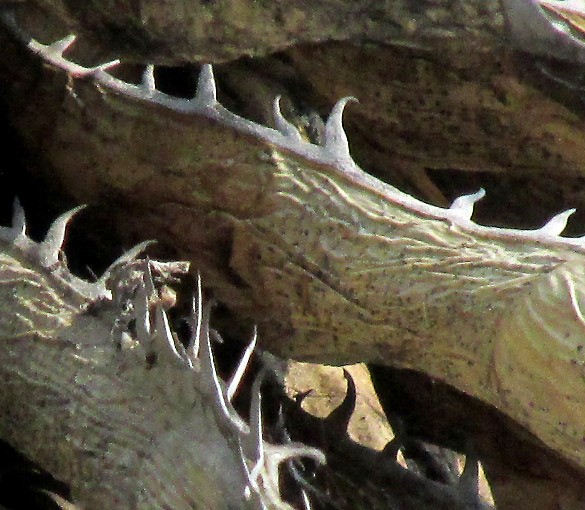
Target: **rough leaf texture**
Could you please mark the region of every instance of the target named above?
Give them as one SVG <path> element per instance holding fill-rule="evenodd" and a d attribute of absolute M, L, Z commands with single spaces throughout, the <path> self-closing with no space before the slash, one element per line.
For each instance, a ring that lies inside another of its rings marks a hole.
<path fill-rule="evenodd" d="M 207 69 L 198 98 L 190 102 L 155 93 L 152 87 L 128 85 L 102 72 L 93 74 L 62 62 L 56 64 L 70 73 L 68 80 L 58 71 L 44 71 L 42 75 L 43 95 L 26 94 L 27 71 L 12 86 L 20 108 L 17 120 L 26 143 L 43 150 L 43 156 L 66 189 L 80 201 L 109 202 L 115 193 L 111 213 L 126 236 L 146 235 L 163 239 L 183 256 L 196 256 L 220 298 L 241 316 L 258 322 L 264 346 L 279 354 L 332 363 L 364 360 L 420 370 L 486 402 L 514 419 L 579 472 L 583 469 L 584 403 L 579 391 L 583 374 L 583 241 L 559 237 L 569 215 L 562 213 L 536 232 L 482 228 L 470 220 L 477 194 L 457 199 L 450 210 L 429 206 L 362 173 L 350 157 L 340 119 L 344 102 L 338 104 L 318 134 L 321 146 L 307 144 L 276 115 L 279 133 L 234 116 L 217 105 Z M 507 127 L 515 112 L 505 106 L 533 93 L 519 111 L 525 112 L 535 102 L 552 108 L 540 110 L 553 124 L 541 122 L 542 132 L 518 122 L 510 131 L 533 142 L 538 149 L 521 153 L 527 166 L 537 159 L 543 172 L 558 167 L 548 157 L 552 146 L 560 155 L 564 175 L 580 177 L 580 118 L 538 92 L 536 87 L 513 73 L 494 86 L 467 79 L 489 98 L 500 97 L 504 107 L 488 109 Z M 494 171 L 507 166 L 496 150 L 474 153 L 471 158 L 453 159 L 453 152 L 437 153 L 411 141 L 406 117 L 399 120 L 405 144 L 400 150 L 409 164 L 433 161 L 438 169 L 450 164 L 465 168 L 488 161 Z M 494 125 L 483 115 L 482 132 L 472 132 L 478 145 Z M 41 103 L 48 113 L 33 130 L 28 129 Z M 568 143 L 556 134 L 577 132 Z M 420 181 L 432 192 L 424 173 Z M 457 97 L 467 97 L 463 85 Z"/>
<path fill-rule="evenodd" d="M 165 281 L 188 270 L 187 263 L 120 262 L 105 278 L 109 290 L 99 280 L 94 284 L 80 281 L 69 274 L 61 261 L 48 265 L 38 258 L 39 251 L 61 247 L 48 236 L 39 246 L 12 229 L 2 228 L 0 279 L 2 297 L 0 365 L 1 397 L 0 437 L 55 476 L 69 484 L 75 502 L 85 508 L 172 509 L 290 509 L 279 497 L 278 466 L 284 460 L 305 453 L 324 463 L 323 455 L 317 450 L 294 445 L 276 446 L 263 443 L 259 388 L 255 384 L 251 417 L 260 427 L 246 425 L 231 406 L 223 382 L 217 378 L 209 337 L 209 306 L 195 310 L 191 343 L 186 351 L 170 331 L 161 298 L 152 279 L 151 264 Z"/>

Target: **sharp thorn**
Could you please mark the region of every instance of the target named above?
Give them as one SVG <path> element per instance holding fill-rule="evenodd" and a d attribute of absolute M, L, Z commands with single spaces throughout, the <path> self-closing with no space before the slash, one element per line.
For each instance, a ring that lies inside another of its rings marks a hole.
<path fill-rule="evenodd" d="M 251 472 L 252 479 L 255 480 L 263 466 L 265 454 L 262 427 L 262 403 L 261 386 L 266 372 L 262 368 L 254 381 L 252 388 L 252 397 L 250 413 L 250 431 L 248 436 L 242 440 L 244 451 L 248 458 L 253 458 L 255 461 L 254 467 Z"/>
<path fill-rule="evenodd" d="M 349 96 L 341 99 L 334 106 L 326 122 L 324 136 L 324 147 L 333 155 L 338 158 L 349 158 L 350 156 L 348 140 L 343 127 L 342 119 L 344 108 L 349 101 L 358 101 L 353 97 Z"/>
<path fill-rule="evenodd" d="M 250 491 L 250 487 L 256 491 L 258 487 L 256 481 L 252 480 L 252 476 L 248 464 L 248 459 L 244 453 L 241 441 L 238 441 L 238 448 L 242 465 L 246 474 L 246 477 L 250 485 L 246 487 L 245 494 L 246 500 L 251 496 Z"/>
<path fill-rule="evenodd" d="M 324 453 L 319 449 L 305 445 L 301 443 L 291 443 L 283 445 L 273 445 L 266 442 L 265 447 L 267 452 L 265 456 L 268 464 L 268 460 L 272 464 L 279 464 L 286 461 L 302 457 L 313 459 L 317 463 L 322 465 L 326 464 L 326 458 Z"/>
<path fill-rule="evenodd" d="M 217 102 L 216 86 L 212 66 L 209 64 L 204 64 L 202 67 L 199 75 L 195 98 L 198 103 L 205 106 L 214 107 Z"/>
<path fill-rule="evenodd" d="M 254 450 L 258 453 L 259 458 L 261 454 L 260 450 L 263 441 L 262 428 L 262 412 L 261 403 L 262 401 L 261 388 L 265 375 L 265 369 L 261 369 L 256 377 L 252 386 L 252 396 L 250 414 L 250 435 L 253 439 L 255 446 Z"/>
<path fill-rule="evenodd" d="M 538 232 L 547 234 L 555 236 L 559 236 L 563 232 L 566 227 L 569 218 L 577 209 L 572 208 L 558 214 L 553 217 L 542 227 L 538 231 Z"/>
<path fill-rule="evenodd" d="M 155 242 L 155 241 L 150 240 L 140 243 L 124 253 L 111 264 L 104 272 L 98 281 L 100 284 L 105 285 L 107 281 L 111 276 L 114 269 L 119 266 L 128 263 L 133 260 L 144 251 L 147 247 Z"/>
<path fill-rule="evenodd" d="M 280 432 L 282 436 L 282 440 L 286 443 L 292 442 L 292 440 L 286 426 L 283 406 L 279 404 L 278 415 L 276 425 L 276 429 Z"/>
<path fill-rule="evenodd" d="M 398 436 L 396 436 L 386 444 L 382 451 L 383 455 L 393 460 L 393 461 L 397 460 L 398 453 L 403 446 L 402 442 Z"/>
<path fill-rule="evenodd" d="M 466 448 L 467 451 L 464 468 L 458 482 L 459 490 L 469 499 L 476 501 L 480 500 L 479 489 L 479 460 L 475 451 L 470 441 L 467 441 Z"/>
<path fill-rule="evenodd" d="M 266 442 L 265 447 L 265 459 L 264 472 L 262 476 L 263 485 L 266 490 L 278 496 L 279 465 L 285 462 L 292 461 L 300 457 L 311 458 L 318 464 L 326 464 L 326 458 L 322 451 L 316 448 L 306 446 L 302 444 L 294 443 L 283 445 L 274 445 Z"/>
<path fill-rule="evenodd" d="M 24 211 L 17 197 L 14 198 L 13 205 L 12 223 L 11 227 L 0 227 L 0 239 L 4 241 L 12 244 L 22 249 L 36 251 L 38 249 L 35 243 L 26 237 L 26 224 Z"/>
<path fill-rule="evenodd" d="M 200 272 L 197 275 L 197 295 L 192 298 L 192 317 L 189 324 L 191 331 L 189 343 L 187 350 L 187 356 L 194 365 L 199 355 L 202 324 L 202 282 Z"/>
<path fill-rule="evenodd" d="M 312 510 L 312 509 L 309 498 L 306 491 L 303 489 L 301 489 L 301 496 L 303 501 L 303 505 L 305 509 L 306 510 Z"/>
<path fill-rule="evenodd" d="M 214 341 L 220 344 L 223 344 L 224 342 L 223 338 L 221 336 L 218 331 L 210 328 L 209 330 L 210 334 Z"/>
<path fill-rule="evenodd" d="M 26 222 L 24 210 L 21 205 L 19 200 L 16 196 L 13 203 L 12 228 L 16 237 L 26 237 Z"/>
<path fill-rule="evenodd" d="M 163 337 L 175 358 L 181 361 L 186 361 L 183 346 L 178 342 L 176 342 L 170 328 L 167 315 L 160 303 L 156 303 L 154 307 L 155 321 L 156 333 Z"/>
<path fill-rule="evenodd" d="M 154 65 L 150 64 L 145 67 L 142 77 L 142 84 L 145 89 L 151 93 L 156 92 L 156 82 L 154 72 Z"/>
<path fill-rule="evenodd" d="M 147 256 L 144 262 L 145 268 L 143 274 L 143 280 L 145 285 L 145 289 L 148 296 L 156 296 L 156 289 L 152 273 L 151 267 Z"/>
<path fill-rule="evenodd" d="M 344 376 L 347 382 L 347 390 L 345 398 L 339 406 L 329 414 L 325 420 L 327 425 L 340 431 L 340 433 L 346 433 L 349 422 L 355 410 L 357 396 L 355 383 L 350 373 L 345 369 L 343 369 Z"/>
<path fill-rule="evenodd" d="M 115 60 L 90 68 L 88 74 L 95 74 L 101 72 L 105 72 L 110 69 L 119 65 L 122 62 L 118 59 L 115 59 Z"/>
<path fill-rule="evenodd" d="M 465 463 L 464 468 L 459 480 L 459 483 L 474 488 L 474 491 L 477 491 L 478 484 L 479 468 L 479 463 L 478 459 L 471 455 L 467 454 Z"/>
<path fill-rule="evenodd" d="M 257 329 L 258 328 L 254 327 L 253 337 L 251 341 L 245 350 L 243 355 L 227 387 L 227 397 L 230 402 L 238 388 L 242 378 L 248 366 L 250 358 L 255 348 L 257 340 Z"/>
<path fill-rule="evenodd" d="M 299 408 L 301 407 L 304 400 L 312 393 L 313 393 L 313 389 L 310 389 L 303 392 L 297 393 L 294 397 L 295 402 L 296 404 Z"/>
<path fill-rule="evenodd" d="M 38 252 L 39 260 L 42 266 L 47 267 L 52 266 L 58 262 L 60 253 L 64 240 L 67 227 L 72 217 L 78 212 L 85 207 L 85 205 L 81 205 L 61 215 L 53 222 L 48 231 L 45 238 L 39 246 Z"/>
<path fill-rule="evenodd" d="M 393 416 L 391 420 L 392 427 L 394 435 L 393 439 L 386 444 L 383 450 L 383 455 L 390 457 L 393 461 L 397 460 L 397 456 L 400 449 L 404 446 L 404 442 L 407 436 L 403 420 L 397 416 Z"/>
<path fill-rule="evenodd" d="M 136 331 L 138 342 L 148 347 L 151 338 L 150 331 L 150 316 L 148 302 L 148 295 L 145 287 L 143 284 L 139 286 L 135 296 L 133 299 L 134 315 L 136 322 Z"/>
<path fill-rule="evenodd" d="M 210 391 L 216 399 L 218 405 L 224 416 L 234 425 L 240 427 L 242 422 L 236 412 L 232 413 L 229 407 L 222 381 L 221 382 L 216 370 L 209 332 L 209 322 L 211 310 L 213 303 L 209 302 L 203 307 L 201 323 L 202 324 L 200 352 L 199 356 L 200 364 L 200 385 L 204 385 L 208 387 Z"/>
<path fill-rule="evenodd" d="M 280 95 L 275 98 L 273 105 L 273 114 L 275 126 L 278 131 L 286 137 L 289 138 L 300 141 L 302 139 L 300 134 L 297 128 L 284 117 L 281 112 L 280 105 L 280 101 L 281 97 Z"/>
<path fill-rule="evenodd" d="M 461 196 L 455 199 L 451 205 L 449 209 L 452 211 L 456 211 L 457 215 L 467 220 L 471 219 L 474 209 L 474 204 L 486 195 L 485 191 L 482 187 L 475 193 Z"/>
<path fill-rule="evenodd" d="M 47 53 L 61 57 L 66 50 L 75 42 L 77 36 L 71 34 L 47 46 Z"/>

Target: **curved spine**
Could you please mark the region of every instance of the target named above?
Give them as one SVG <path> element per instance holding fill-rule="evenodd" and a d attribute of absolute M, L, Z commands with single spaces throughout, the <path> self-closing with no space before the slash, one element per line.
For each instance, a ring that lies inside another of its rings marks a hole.
<path fill-rule="evenodd" d="M 314 163 L 334 167 L 349 179 L 357 182 L 398 206 L 405 207 L 423 216 L 446 221 L 471 234 L 487 238 L 527 241 L 570 247 L 585 253 L 585 237 L 568 238 L 555 234 L 551 230 L 533 229 L 526 230 L 485 226 L 474 223 L 457 209 L 446 209 L 425 203 L 366 173 L 351 159 L 345 133 L 341 124 L 342 114 L 347 103 L 356 99 L 351 97 L 343 98 L 335 105 L 327 122 L 324 146 L 315 145 L 290 133 L 288 127 L 286 133 L 252 122 L 228 111 L 217 102 L 215 82 L 211 65 L 205 64 L 201 69 L 195 99 L 185 99 L 171 96 L 143 84 L 135 85 L 116 78 L 107 72 L 109 68 L 120 63 L 116 60 L 90 69 L 71 62 L 51 49 L 51 45 L 45 45 L 23 35 L 16 27 L 8 11 L 4 10 L 0 14 L 0 18 L 19 36 L 24 39 L 28 47 L 47 61 L 76 78 L 91 78 L 111 92 L 161 106 L 179 113 L 203 116 L 219 122 L 238 131 L 261 138 L 267 142 Z"/>
<path fill-rule="evenodd" d="M 585 457 L 579 446 L 583 437 L 582 402 L 574 396 L 582 378 L 582 349 L 579 345 L 584 320 L 580 306 L 583 286 L 582 257 L 585 252 L 585 238 L 561 237 L 569 211 L 559 214 L 540 229 L 522 230 L 481 226 L 472 221 L 473 205 L 483 192 L 459 198 L 447 209 L 426 204 L 363 172 L 351 159 L 341 120 L 347 98 L 336 104 L 328 121 L 328 134 L 324 146 L 317 146 L 236 116 L 217 103 L 211 67 L 204 67 L 196 97 L 186 101 L 146 87 L 127 83 L 98 68 L 80 69 L 32 39 L 27 45 L 54 65 L 111 93 L 166 108 L 178 114 L 202 116 L 234 131 L 255 137 L 268 147 L 303 160 L 308 176 L 306 184 L 300 171 L 292 177 L 297 190 L 320 190 L 309 198 L 322 199 L 319 207 L 303 208 L 303 198 L 277 190 L 280 197 L 291 197 L 289 203 L 308 218 L 322 220 L 321 210 L 340 214 L 327 226 L 334 235 L 318 239 L 329 268 L 310 281 L 319 292 L 328 291 L 335 306 L 323 300 L 314 299 L 315 316 L 308 318 L 297 313 L 296 302 L 290 308 L 293 340 L 302 341 L 305 333 L 318 339 L 300 353 L 307 357 L 324 354 L 311 350 L 334 337 L 355 345 L 356 324 L 362 327 L 361 341 L 369 344 L 368 360 L 385 361 L 426 371 L 510 414 L 546 443 L 582 465 Z M 196 360 L 207 367 L 206 390 L 217 395 L 218 405 L 226 419 L 237 422 L 224 385 L 203 360 L 212 360 L 207 332 L 202 333 L 201 355 Z M 547 416 L 549 408 L 543 378 L 550 377 L 562 397 L 561 418 Z M 363 345 L 348 355 L 364 357 L 367 348 Z M 334 362 L 346 361 L 348 353 L 337 350 Z M 345 249 L 353 242 L 358 243 L 359 256 Z M 344 185 L 356 194 L 349 196 L 351 206 L 342 200 L 348 197 Z M 312 270 L 309 260 L 302 269 L 303 277 Z M 395 348 L 403 357 L 397 361 L 390 355 Z M 361 282 L 354 278 L 356 274 L 365 275 Z M 298 234 L 298 221 L 291 230 Z M 332 203 L 331 196 L 344 198 Z M 455 324 L 457 317 L 469 319 Z M 348 314 L 332 315 L 341 309 Z M 526 416 L 529 407 L 535 416 Z"/>
<path fill-rule="evenodd" d="M 219 429 L 230 432 L 224 444 L 211 444 L 209 448 L 234 448 L 214 455 L 233 460 L 233 465 L 221 461 L 225 472 L 216 484 L 230 483 L 222 488 L 228 505 L 246 501 L 242 508 L 292 510 L 279 496 L 278 465 L 290 458 L 309 456 L 319 463 L 326 462 L 323 453 L 314 448 L 297 445 L 270 445 L 263 439 L 260 389 L 262 374 L 252 386 L 251 425 L 246 424 L 231 405 L 230 400 L 239 385 L 255 345 L 255 338 L 246 351 L 229 385 L 223 382 L 217 374 L 209 336 L 209 305 L 195 307 L 191 322 L 193 329 L 190 342 L 201 344 L 201 350 L 189 345 L 186 350 L 173 333 L 166 313 L 159 301 L 150 261 L 134 261 L 136 249 L 117 260 L 118 271 L 106 278 L 114 294 L 106 294 L 101 280 L 85 283 L 92 291 L 76 303 L 70 302 L 69 290 L 56 290 L 71 320 L 55 311 L 61 325 L 49 334 L 53 339 L 29 338 L 26 333 L 6 337 L 6 331 L 0 329 L 2 340 L 0 356 L 14 386 L 33 384 L 32 393 L 45 391 L 42 381 L 48 378 L 55 389 L 74 380 L 80 384 L 64 391 L 85 394 L 75 404 L 77 411 L 68 419 L 73 427 L 89 412 L 95 421 L 74 431 L 89 444 L 94 437 L 105 439 L 106 432 L 97 425 L 102 414 L 118 424 L 108 441 L 125 451 L 124 457 L 134 457 L 133 442 L 147 439 L 151 424 L 139 421 L 131 413 L 134 406 L 152 408 L 143 418 L 154 421 L 161 420 L 171 422 L 178 432 L 164 431 L 165 437 L 153 437 L 148 451 L 134 460 L 117 494 L 102 490 L 96 491 L 93 483 L 103 483 L 111 475 L 118 476 L 115 465 L 91 466 L 83 464 L 82 456 L 73 462 L 71 472 L 63 471 L 63 465 L 53 471 L 71 484 L 76 502 L 89 509 L 108 507 L 107 502 L 117 501 L 124 506 L 137 497 L 133 490 L 125 492 L 132 484 L 148 484 L 148 465 L 152 458 L 157 466 L 157 475 L 168 483 L 183 483 L 169 479 L 179 458 L 167 457 L 167 449 L 183 448 L 187 462 L 195 463 L 189 469 L 195 472 L 209 460 L 189 454 L 191 441 L 201 441 L 200 435 L 217 435 Z M 26 224 L 20 204 L 16 200 L 12 228 L 0 227 L 0 249 L 24 258 L 40 272 L 45 269 L 49 271 L 36 292 L 51 294 L 53 284 L 62 285 L 64 272 L 69 272 L 58 257 L 67 225 L 80 207 L 64 213 L 52 224 L 44 241 L 39 244 L 25 237 Z M 27 436 L 29 424 L 24 423 L 10 433 L 13 444 L 20 444 L 39 464 L 51 469 L 52 457 L 29 446 L 37 443 Z M 205 504 L 207 489 L 196 484 L 178 487 L 184 499 L 173 496 L 173 508 L 187 510 L 195 500 Z M 91 331 L 91 337 L 77 337 L 71 329 L 92 303 L 99 308 L 91 326 L 84 326 L 81 331 Z M 11 342 L 40 352 L 31 351 L 31 365 L 13 362 L 9 369 L 3 359 L 11 356 Z M 132 504 L 132 508 L 155 508 L 166 495 L 153 493 Z M 112 392 L 135 397 L 137 401 L 118 404 L 109 396 Z M 150 351 L 157 353 L 154 368 L 144 371 L 144 357 Z M 193 408 L 213 409 L 213 420 L 192 415 Z M 199 427 L 215 427 L 207 431 L 199 430 L 196 437 L 189 437 L 190 420 L 195 420 Z M 97 481 L 77 478 L 79 472 L 92 472 Z M 190 379 L 192 391 L 183 396 L 180 386 Z M 109 330 L 121 337 L 122 352 L 116 350 L 117 340 L 110 337 Z M 3 271 L 19 271 L 17 263 L 4 263 Z M 74 451 L 76 442 L 70 434 L 65 440 Z M 44 420 L 47 409 L 39 408 L 39 420 Z M 175 394 L 168 408 L 165 394 Z M 65 346 L 64 354 L 59 353 L 58 338 Z M 3 314 L 13 304 L 3 302 Z M 31 379 L 26 375 L 30 370 L 39 372 Z M 242 487 L 232 486 L 233 480 L 241 480 Z M 201 289 L 199 281 L 197 303 L 201 303 Z M 55 354 L 59 360 L 60 366 L 51 364 Z M 136 324 L 134 334 L 129 327 L 131 320 Z M 142 388 L 140 393 L 133 393 L 135 384 Z M 104 357 L 96 356 L 97 351 L 109 354 Z M 180 265 L 171 265 L 179 271 L 185 271 Z M 68 345 L 74 348 L 71 354 L 67 353 Z M 159 382 L 157 371 L 164 373 Z M 78 282 L 71 274 L 68 280 Z M 58 272 L 59 280 L 51 281 Z M 170 440 L 178 443 L 170 448 Z M 128 474 L 134 470 L 136 479 Z M 121 325 L 116 330 L 112 322 Z M 86 360 L 77 366 L 78 359 Z M 159 412 L 169 413 L 165 418 Z M 63 449 L 59 455 L 68 455 Z"/>

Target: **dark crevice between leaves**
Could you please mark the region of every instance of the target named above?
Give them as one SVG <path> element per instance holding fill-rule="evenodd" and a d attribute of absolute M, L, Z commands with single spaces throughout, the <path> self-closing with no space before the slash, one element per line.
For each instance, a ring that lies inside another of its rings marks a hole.
<path fill-rule="evenodd" d="M 19 453 L 4 441 L 0 441 L 0 505 L 8 510 L 62 510 L 61 506 L 53 498 L 53 494 L 65 500 L 70 500 L 70 490 L 66 484 L 58 480 L 26 458 L 23 454 Z"/>

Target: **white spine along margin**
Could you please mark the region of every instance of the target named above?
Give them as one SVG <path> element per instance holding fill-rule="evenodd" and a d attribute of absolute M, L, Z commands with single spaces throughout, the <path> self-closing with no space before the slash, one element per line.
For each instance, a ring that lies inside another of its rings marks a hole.
<path fill-rule="evenodd" d="M 276 510 L 292 510 L 291 506 L 281 499 L 279 487 L 279 467 L 281 463 L 299 457 L 310 457 L 320 464 L 326 463 L 325 455 L 318 449 L 295 443 L 277 445 L 264 442 L 262 428 L 261 389 L 264 371 L 260 371 L 252 386 L 250 425 L 246 424 L 234 408 L 231 401 L 241 381 L 256 343 L 256 333 L 245 351 L 238 366 L 229 382 L 224 382 L 217 374 L 211 343 L 209 322 L 212 302 L 203 303 L 200 277 L 197 283 L 196 295 L 193 299 L 193 314 L 190 320 L 191 335 L 186 347 L 176 339 L 170 328 L 168 317 L 161 303 L 151 299 L 156 292 L 150 267 L 165 263 L 133 260 L 150 242 L 142 243 L 124 254 L 111 265 L 97 281 L 89 282 L 72 275 L 60 257 L 67 226 L 71 218 L 83 207 L 77 207 L 59 216 L 51 225 L 43 241 L 38 244 L 27 236 L 24 212 L 17 198 L 14 202 L 12 227 L 0 227 L 0 241 L 8 243 L 18 249 L 26 259 L 48 271 L 54 279 L 76 293 L 89 305 L 100 300 L 113 301 L 120 300 L 121 296 L 116 296 L 116 272 L 126 265 L 139 262 L 144 268 L 131 291 L 129 318 L 136 321 L 136 339 L 139 344 L 155 352 L 160 363 L 167 363 L 191 372 L 195 389 L 207 400 L 214 403 L 213 407 L 216 419 L 231 431 L 240 455 L 242 472 L 247 483 L 242 489 L 242 497 L 252 508 Z M 305 491 L 301 489 L 306 508 L 311 508 Z M 127 284 L 119 291 L 128 294 Z"/>
<path fill-rule="evenodd" d="M 296 127 L 284 118 L 280 110 L 279 97 L 275 98 L 273 105 L 274 122 L 277 129 L 267 127 L 238 116 L 225 108 L 217 101 L 216 86 L 211 64 L 204 64 L 201 69 L 195 95 L 191 100 L 171 96 L 156 89 L 153 64 L 146 66 L 141 84 L 135 85 L 114 77 L 107 70 L 121 64 L 119 60 L 88 68 L 67 60 L 63 55 L 76 39 L 74 34 L 48 45 L 42 44 L 23 33 L 18 26 L 11 9 L 0 10 L 0 20 L 35 53 L 40 55 L 44 60 L 65 71 L 72 77 L 92 79 L 110 92 L 161 106 L 181 114 L 200 115 L 219 122 L 240 132 L 249 134 L 317 164 L 330 165 L 336 168 L 349 179 L 354 180 L 382 195 L 390 202 L 411 210 L 422 216 L 442 220 L 466 232 L 483 237 L 535 242 L 569 247 L 585 254 L 585 236 L 572 238 L 560 236 L 575 209 L 569 209 L 554 216 L 540 228 L 526 230 L 485 226 L 477 224 L 471 220 L 476 202 L 486 195 L 483 188 L 474 193 L 456 198 L 448 209 L 425 203 L 374 177 L 361 169 L 351 157 L 348 140 L 342 124 L 343 111 L 348 102 L 358 100 L 353 97 L 344 97 L 335 104 L 326 122 L 322 146 L 303 140 Z"/>

